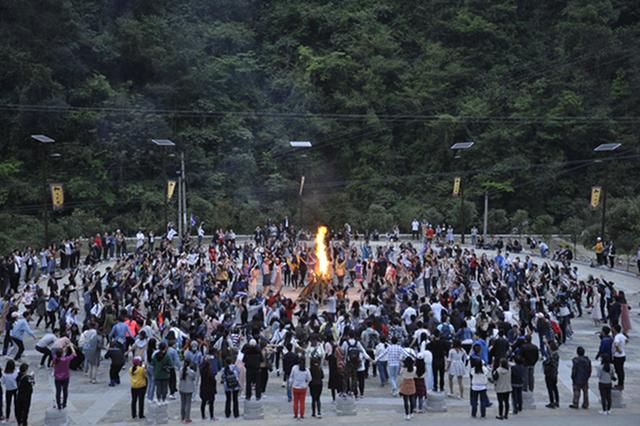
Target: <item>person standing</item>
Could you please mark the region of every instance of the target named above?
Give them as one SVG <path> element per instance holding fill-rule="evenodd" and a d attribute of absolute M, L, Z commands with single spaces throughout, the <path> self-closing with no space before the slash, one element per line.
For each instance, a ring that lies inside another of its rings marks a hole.
<path fill-rule="evenodd" d="M 18 386 L 16 400 L 16 405 L 15 409 L 18 426 L 27 426 L 34 384 L 35 385 L 33 372 L 28 372 L 28 364 L 24 363 L 20 367 L 17 382 Z"/>
<path fill-rule="evenodd" d="M 412 236 L 412 240 L 417 240 L 419 239 L 420 231 L 419 233 L 420 228 L 420 224 L 418 220 L 415 218 L 414 218 L 411 224 Z"/>
<path fill-rule="evenodd" d="M 478 399 L 480 400 L 480 413 L 482 418 L 486 418 L 486 402 L 488 399 L 486 395 L 488 379 L 487 378 L 487 370 L 480 358 L 471 358 L 471 373 L 470 371 L 471 378 L 471 415 L 474 419 L 477 415 Z"/>
<path fill-rule="evenodd" d="M 307 387 L 312 378 L 310 372 L 306 367 L 304 357 L 300 357 L 298 364 L 293 367 L 289 379 L 293 394 L 293 406 L 294 418 L 298 420 L 298 414 L 300 419 L 304 419 L 306 393 Z"/>
<path fill-rule="evenodd" d="M 173 368 L 173 364 L 171 358 L 167 352 L 167 346 L 166 342 L 160 342 L 158 351 L 152 356 L 151 364 L 153 368 L 153 375 L 156 391 L 156 397 L 158 402 L 165 402 L 167 396 L 170 373 Z"/>
<path fill-rule="evenodd" d="M 17 402 L 16 398 L 18 386 L 17 381 L 18 371 L 16 368 L 14 360 L 8 359 L 4 370 L 2 373 L 1 382 L 5 389 L 5 413 L 7 421 L 11 416 L 11 407 L 13 403 L 15 409 Z"/>
<path fill-rule="evenodd" d="M 591 362 L 589 358 L 585 356 L 585 351 L 582 346 L 578 346 L 576 352 L 577 356 L 572 359 L 572 370 L 571 374 L 573 391 L 573 399 L 572 404 L 568 407 L 575 409 L 579 408 L 580 393 L 582 392 L 583 396 L 583 400 L 582 409 L 589 409 L 589 401 L 588 397 L 589 389 L 588 383 L 592 370 Z"/>
<path fill-rule="evenodd" d="M 202 420 L 206 420 L 205 412 L 208 404 L 209 410 L 209 419 L 212 421 L 216 420 L 214 414 L 214 406 L 215 396 L 217 391 L 215 378 L 218 368 L 217 360 L 213 356 L 209 356 L 209 358 L 204 358 L 200 365 L 199 371 L 200 373 L 200 383 L 199 394 L 201 401 L 201 406 L 200 408 Z"/>
<path fill-rule="evenodd" d="M 432 341 L 428 344 L 428 348 L 432 355 L 432 368 L 434 380 L 434 386 L 433 388 L 435 392 L 444 392 L 445 382 L 444 384 L 445 370 L 445 360 L 448 354 L 449 346 L 446 340 L 442 339 L 440 335 L 440 331 L 435 330 L 432 336 Z"/>
<path fill-rule="evenodd" d="M 526 374 L 526 370 L 523 364 L 522 358 L 520 355 L 516 355 L 514 359 L 515 363 L 511 367 L 511 376 L 512 396 L 513 414 L 517 414 L 517 413 L 522 411 L 523 407 L 523 394 L 522 396 L 524 382 L 524 378 Z"/>
<path fill-rule="evenodd" d="M 508 419 L 509 409 L 509 397 L 512 390 L 511 381 L 511 373 L 509 364 L 507 358 L 501 358 L 497 363 L 497 368 L 493 369 L 492 377 L 494 381 L 499 408 L 499 414 L 495 417 L 500 420 Z"/>
<path fill-rule="evenodd" d="M 59 410 L 65 409 L 67 404 L 68 396 L 68 390 L 70 374 L 69 366 L 71 361 L 76 358 L 76 351 L 73 345 L 69 345 L 69 349 L 71 353 L 65 356 L 62 348 L 57 349 L 53 359 L 54 374 L 56 393 L 56 403 Z"/>
<path fill-rule="evenodd" d="M 131 378 L 131 396 L 132 394 L 131 408 L 132 418 L 134 419 L 138 418 L 143 419 L 145 418 L 144 413 L 145 396 L 147 387 L 147 379 L 146 368 L 142 363 L 142 359 L 139 357 L 134 357 L 132 362 L 133 366 L 128 370 Z"/>
<path fill-rule="evenodd" d="M 191 366 L 191 362 L 187 360 L 184 360 L 180 376 L 179 389 L 181 406 L 180 410 L 182 423 L 188 424 L 192 422 L 190 417 L 191 409 L 192 396 L 195 391 L 196 372 Z"/>
<path fill-rule="evenodd" d="M 260 371 L 260 365 L 263 361 L 263 356 L 261 350 L 257 347 L 257 343 L 255 339 L 251 339 L 243 351 L 244 355 L 242 360 L 246 369 L 246 386 L 245 391 L 247 400 L 250 400 L 252 395 L 252 386 L 255 386 L 256 400 L 260 400 L 261 396 Z"/>
<path fill-rule="evenodd" d="M 454 377 L 457 377 L 460 398 L 462 399 L 464 394 L 463 381 L 463 377 L 465 374 L 465 367 L 467 360 L 467 355 L 462 346 L 460 340 L 454 338 L 452 349 L 449 350 L 447 361 L 447 367 L 449 382 L 449 387 L 450 395 L 454 395 L 453 389 L 454 387 Z"/>
<path fill-rule="evenodd" d="M 611 391 L 612 393 L 612 381 L 616 380 L 610 361 L 610 356 L 605 354 L 601 358 L 601 364 L 597 369 L 598 384 L 602 409 L 598 414 L 605 415 L 610 415 L 612 400 Z"/>
<path fill-rule="evenodd" d="M 558 381 L 558 376 L 559 358 L 557 345 L 554 341 L 548 342 L 548 354 L 546 358 L 543 362 L 543 370 L 545 379 L 545 383 L 548 391 L 549 398 L 549 402 L 545 407 L 553 409 L 559 407 L 559 395 L 557 383 Z"/>
<path fill-rule="evenodd" d="M 400 372 L 401 382 L 399 389 L 399 393 L 403 397 L 403 401 L 405 416 L 405 420 L 409 420 L 412 418 L 416 400 L 415 398 L 416 392 L 415 380 L 416 376 L 416 371 L 413 358 L 408 357 L 403 360 L 403 367 Z"/>
<path fill-rule="evenodd" d="M 240 373 L 237 366 L 232 364 L 232 361 L 229 357 L 225 362 L 225 366 L 222 372 L 222 384 L 224 385 L 225 395 L 225 417 L 229 418 L 231 414 L 231 406 L 233 402 L 233 414 L 234 418 L 239 418 L 239 411 L 238 396 L 240 389 Z"/>
<path fill-rule="evenodd" d="M 524 392 L 533 392 L 534 390 L 535 365 L 539 358 L 539 351 L 537 346 L 531 342 L 531 336 L 527 335 L 525 338 L 524 343 L 521 347 L 521 355 L 522 355 L 527 374 L 525 375 Z"/>
<path fill-rule="evenodd" d="M 627 338 L 622 332 L 621 325 L 617 324 L 614 327 L 615 336 L 613 341 L 612 356 L 613 366 L 614 366 L 616 375 L 618 379 L 617 384 L 615 388 L 619 390 L 624 390 L 625 375 L 624 366 L 626 359 L 626 354 L 625 350 Z"/>
<path fill-rule="evenodd" d="M 320 399 L 322 392 L 324 374 L 321 365 L 322 358 L 318 358 L 313 356 L 310 359 L 310 366 L 311 380 L 309 384 L 309 387 L 312 400 L 312 417 L 322 418 L 321 409 L 321 403 Z"/>

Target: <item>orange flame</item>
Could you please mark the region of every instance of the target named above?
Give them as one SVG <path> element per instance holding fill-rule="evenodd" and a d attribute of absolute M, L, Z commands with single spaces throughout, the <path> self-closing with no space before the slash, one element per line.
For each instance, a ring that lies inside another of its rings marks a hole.
<path fill-rule="evenodd" d="M 322 277 L 328 277 L 329 269 L 329 260 L 327 254 L 327 249 L 325 243 L 325 237 L 328 231 L 327 227 L 321 225 L 318 229 L 315 239 L 316 246 L 315 251 L 318 262 L 317 265 L 317 273 Z"/>

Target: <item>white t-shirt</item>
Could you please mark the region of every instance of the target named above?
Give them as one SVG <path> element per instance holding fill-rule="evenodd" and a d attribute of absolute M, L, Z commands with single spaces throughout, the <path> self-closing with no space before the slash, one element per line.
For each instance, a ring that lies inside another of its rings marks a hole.
<path fill-rule="evenodd" d="M 431 304 L 431 309 L 434 314 L 434 319 L 435 317 L 436 321 L 441 322 L 441 314 L 444 308 L 439 302 L 438 302 Z"/>
<path fill-rule="evenodd" d="M 625 351 L 625 347 L 627 339 L 622 333 L 618 333 L 614 338 L 613 347 L 613 357 L 624 357 L 626 356 Z"/>
<path fill-rule="evenodd" d="M 419 222 L 416 220 L 415 219 L 412 223 L 412 231 L 418 231 L 419 227 Z"/>
<path fill-rule="evenodd" d="M 412 321 L 411 319 L 411 315 L 416 316 L 417 314 L 416 310 L 413 307 L 409 306 L 404 311 L 402 315 L 402 318 L 408 326 Z"/>

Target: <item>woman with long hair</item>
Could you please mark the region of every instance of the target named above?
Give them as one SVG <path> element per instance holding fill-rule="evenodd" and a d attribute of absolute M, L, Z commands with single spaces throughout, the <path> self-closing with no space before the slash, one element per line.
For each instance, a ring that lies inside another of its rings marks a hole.
<path fill-rule="evenodd" d="M 511 371 L 507 358 L 501 358 L 499 361 L 499 365 L 493 370 L 492 377 L 494 381 L 495 389 L 499 406 L 499 414 L 495 417 L 499 420 L 508 419 L 509 409 L 509 396 L 512 389 L 511 384 Z"/>
<path fill-rule="evenodd" d="M 450 395 L 454 395 L 454 377 L 457 378 L 460 399 L 464 397 L 463 377 L 466 371 L 465 366 L 467 359 L 467 353 L 463 348 L 460 340 L 456 338 L 453 340 L 452 347 L 449 351 L 447 361 L 447 366 Z"/>
<path fill-rule="evenodd" d="M 147 393 L 146 398 L 150 401 L 154 400 L 155 384 L 154 379 L 153 368 L 146 368 L 147 380 Z M 151 364 L 152 358 L 156 350 L 156 339 L 152 337 L 148 341 L 146 349 L 146 358 L 148 363 Z"/>
<path fill-rule="evenodd" d="M 214 413 L 214 406 L 215 396 L 217 391 L 216 387 L 214 366 L 217 371 L 217 360 L 212 355 L 207 358 L 204 358 L 199 368 L 200 376 L 200 384 L 199 393 L 201 400 L 201 405 L 200 409 L 202 418 L 204 421 L 206 418 L 205 413 L 207 404 L 209 407 L 209 418 L 213 421 L 215 420 Z"/>
<path fill-rule="evenodd" d="M 601 356 L 601 364 L 597 370 L 598 383 L 602 408 L 599 414 L 604 415 L 610 415 L 611 411 L 612 399 L 611 392 L 612 394 L 612 381 L 616 380 L 611 363 L 610 357 L 607 353 Z"/>
<path fill-rule="evenodd" d="M 416 397 L 415 399 L 416 390 L 415 381 L 417 376 L 413 358 L 408 357 L 404 360 L 400 375 L 402 380 L 399 389 L 399 394 L 402 395 L 403 399 L 405 415 L 405 420 L 411 420 L 415 406 Z"/>
<path fill-rule="evenodd" d="M 16 368 L 15 361 L 12 359 L 8 359 L 4 370 L 1 379 L 2 383 L 5 388 L 5 411 L 6 419 L 10 419 L 11 415 L 11 406 L 13 401 L 14 409 L 17 403 L 16 396 L 18 387 L 17 382 L 18 371 Z"/>
<path fill-rule="evenodd" d="M 488 400 L 486 395 L 488 379 L 487 378 L 487 370 L 480 358 L 472 358 L 471 365 L 471 405 L 472 407 L 471 416 L 475 418 L 477 414 L 478 399 L 480 399 L 480 412 L 482 418 L 486 417 L 486 401 Z"/>
<path fill-rule="evenodd" d="M 311 374 L 306 367 L 304 357 L 300 357 L 298 364 L 293 367 L 289 379 L 289 383 L 292 388 L 293 396 L 293 404 L 294 418 L 298 420 L 298 414 L 300 419 L 304 419 L 305 405 L 306 392 L 308 384 L 311 380 Z"/>
<path fill-rule="evenodd" d="M 195 391 L 195 387 L 196 371 L 191 367 L 191 361 L 185 360 L 180 374 L 180 380 L 178 388 L 180 395 L 181 406 L 180 410 L 182 423 L 191 423 L 192 421 L 190 417 L 192 396 Z"/>

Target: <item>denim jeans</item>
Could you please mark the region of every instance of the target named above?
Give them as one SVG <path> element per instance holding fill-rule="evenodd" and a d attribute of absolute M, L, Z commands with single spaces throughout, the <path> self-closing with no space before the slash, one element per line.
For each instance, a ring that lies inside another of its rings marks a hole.
<path fill-rule="evenodd" d="M 378 361 L 376 365 L 378 370 L 380 381 L 382 385 L 386 384 L 387 383 L 389 379 L 389 375 L 387 365 L 388 361 Z"/>
<path fill-rule="evenodd" d="M 153 373 L 148 370 L 147 371 L 147 398 L 150 402 L 154 399 L 155 389 L 155 381 L 153 377 Z"/>
<path fill-rule="evenodd" d="M 390 365 L 388 366 L 389 378 L 392 385 L 392 390 L 395 394 L 398 390 L 397 377 L 400 369 L 400 365 Z"/>
<path fill-rule="evenodd" d="M 480 411 L 481 417 L 486 417 L 486 403 L 487 399 L 486 394 L 486 389 L 479 391 L 471 390 L 470 394 L 472 411 L 471 413 L 472 417 L 476 417 L 477 413 L 478 403 L 478 398 L 480 398 Z"/>

